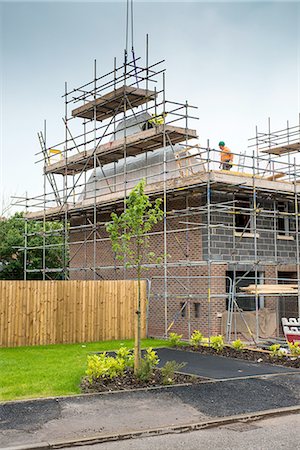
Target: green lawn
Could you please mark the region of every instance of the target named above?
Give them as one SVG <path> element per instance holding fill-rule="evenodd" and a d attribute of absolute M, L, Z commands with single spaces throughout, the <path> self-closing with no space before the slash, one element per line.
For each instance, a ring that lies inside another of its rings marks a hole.
<path fill-rule="evenodd" d="M 28 347 L 8 348 L 0 349 L 0 401 L 28 398 L 67 395 L 80 393 L 79 385 L 81 377 L 85 374 L 87 355 L 96 351 L 113 350 L 117 349 L 121 344 L 129 348 L 133 348 L 133 340 L 124 340 L 122 341 L 111 341 L 80 344 L 50 345 L 44 346 Z M 168 345 L 166 341 L 150 339 L 144 339 L 142 342 L 142 347 L 159 347 Z"/>

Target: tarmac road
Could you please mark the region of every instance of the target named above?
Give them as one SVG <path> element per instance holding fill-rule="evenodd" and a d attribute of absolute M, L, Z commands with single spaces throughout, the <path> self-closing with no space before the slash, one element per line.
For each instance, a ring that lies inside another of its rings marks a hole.
<path fill-rule="evenodd" d="M 248 423 L 236 423 L 216 428 L 179 434 L 171 434 L 159 436 L 135 439 L 126 441 L 98 444 L 91 446 L 73 447 L 73 450 L 140 450 L 249 450 L 296 450 L 300 449 L 300 439 L 299 435 L 300 421 L 300 414 L 272 418 Z"/>

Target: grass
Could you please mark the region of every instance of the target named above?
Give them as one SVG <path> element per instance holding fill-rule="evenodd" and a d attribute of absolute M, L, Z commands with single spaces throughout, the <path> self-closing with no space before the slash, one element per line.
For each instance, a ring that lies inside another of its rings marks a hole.
<path fill-rule="evenodd" d="M 123 340 L 121 341 L 113 341 L 97 342 L 82 344 L 72 344 L 52 345 L 28 347 L 8 348 L 0 349 L 0 401 L 30 398 L 68 395 L 80 393 L 79 383 L 85 372 L 88 355 L 93 352 L 115 350 L 122 344 L 128 348 L 133 348 L 134 340 Z M 169 345 L 165 340 L 145 339 L 142 342 L 142 348 L 150 347 L 160 347 Z"/>

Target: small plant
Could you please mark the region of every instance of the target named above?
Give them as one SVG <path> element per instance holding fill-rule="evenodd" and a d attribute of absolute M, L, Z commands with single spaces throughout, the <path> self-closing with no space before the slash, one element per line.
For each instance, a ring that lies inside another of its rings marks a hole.
<path fill-rule="evenodd" d="M 244 346 L 243 342 L 239 339 L 236 340 L 232 342 L 232 346 L 235 350 L 239 351 L 243 350 Z"/>
<path fill-rule="evenodd" d="M 137 376 L 140 380 L 145 381 L 149 381 L 153 374 L 153 372 L 155 368 L 159 362 L 158 356 L 156 351 L 154 351 L 151 347 L 147 349 L 145 354 L 141 361 L 140 367 L 137 373 Z"/>
<path fill-rule="evenodd" d="M 294 342 L 295 343 L 289 342 L 288 344 L 291 355 L 296 357 L 299 356 L 300 356 L 300 343 L 298 341 Z"/>
<path fill-rule="evenodd" d="M 101 355 L 94 355 L 88 356 L 88 366 L 86 372 L 89 382 L 91 382 L 100 378 L 107 378 L 112 379 L 118 376 L 123 375 L 126 367 L 124 359 L 112 357 L 113 356 L 107 356 L 105 351 Z"/>
<path fill-rule="evenodd" d="M 175 361 L 167 361 L 163 368 L 161 370 L 163 384 L 166 385 L 173 384 L 175 372 L 180 370 L 181 368 L 185 367 L 186 363 L 185 362 L 179 363 Z"/>
<path fill-rule="evenodd" d="M 133 368 L 134 366 L 134 355 L 132 350 L 130 350 L 125 347 L 120 347 L 116 352 L 116 358 L 123 359 L 126 367 Z"/>
<path fill-rule="evenodd" d="M 276 357 L 274 356 L 281 357 L 285 356 L 287 355 L 287 351 L 286 349 L 281 347 L 280 344 L 274 344 L 270 346 L 269 349 L 271 352 L 271 357 Z"/>
<path fill-rule="evenodd" d="M 182 339 L 182 334 L 180 335 L 176 333 L 170 333 L 168 339 L 171 346 L 171 347 L 175 347 L 179 345 L 180 345 L 181 337 Z"/>
<path fill-rule="evenodd" d="M 222 351 L 224 347 L 224 342 L 223 337 L 222 335 L 218 335 L 216 336 L 212 336 L 210 339 L 210 344 L 212 348 L 219 352 L 220 351 Z"/>
<path fill-rule="evenodd" d="M 149 361 L 150 365 L 152 368 L 153 369 L 157 366 L 159 362 L 159 358 L 158 357 L 157 352 L 150 347 L 146 350 L 146 352 L 144 356 L 144 360 L 145 360 Z"/>
<path fill-rule="evenodd" d="M 198 348 L 201 343 L 203 339 L 203 334 L 198 330 L 194 330 L 194 331 L 191 336 L 190 341 L 191 346 L 195 348 Z"/>
<path fill-rule="evenodd" d="M 287 349 L 281 347 L 278 351 L 278 354 L 277 352 L 278 357 L 282 357 L 287 356 Z"/>
<path fill-rule="evenodd" d="M 271 357 L 273 357 L 278 356 L 278 352 L 280 348 L 280 344 L 274 344 L 270 346 L 269 345 L 269 349 L 271 353 Z"/>
<path fill-rule="evenodd" d="M 149 381 L 151 377 L 153 374 L 153 367 L 152 369 L 149 361 L 142 358 L 141 360 L 139 369 L 136 375 L 141 381 L 145 381 L 145 382 Z"/>
<path fill-rule="evenodd" d="M 205 347 L 209 347 L 209 338 L 207 338 L 203 337 L 202 340 L 202 345 Z"/>

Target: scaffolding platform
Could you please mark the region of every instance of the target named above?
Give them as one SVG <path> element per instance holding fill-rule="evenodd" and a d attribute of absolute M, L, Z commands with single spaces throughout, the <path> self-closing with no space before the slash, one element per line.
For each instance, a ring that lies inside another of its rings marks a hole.
<path fill-rule="evenodd" d="M 194 191 L 202 187 L 206 188 L 208 181 L 213 184 L 220 187 L 224 190 L 236 189 L 237 187 L 248 189 L 253 187 L 253 178 L 247 174 L 241 173 L 238 175 L 223 171 L 211 171 L 209 172 L 203 171 L 190 176 L 173 178 L 166 181 L 166 191 L 170 192 L 178 190 L 183 191 Z M 62 218 L 66 211 L 71 215 L 75 214 L 82 211 L 87 211 L 94 208 L 95 205 L 102 208 L 112 205 L 124 200 L 125 191 L 123 189 L 116 192 L 101 195 L 72 204 L 67 204 L 60 206 L 49 208 L 40 211 L 27 213 L 27 218 L 31 220 L 41 220 L 45 215 L 47 219 L 57 219 Z M 259 177 L 255 177 L 255 189 L 265 192 L 278 192 L 294 194 L 295 190 L 294 183 L 286 181 L 272 181 Z M 145 194 L 155 196 L 161 195 L 164 191 L 164 181 L 152 183 L 146 185 Z M 300 186 L 297 186 L 297 192 L 300 192 Z"/>
<path fill-rule="evenodd" d="M 96 119 L 98 122 L 108 118 L 113 117 L 120 113 L 124 113 L 124 106 L 127 109 L 132 109 L 155 99 L 157 94 L 153 91 L 129 86 L 123 86 L 110 92 L 77 108 L 72 111 L 72 116 L 87 119 Z M 94 118 L 95 111 L 96 109 L 96 115 Z"/>
<path fill-rule="evenodd" d="M 270 149 L 261 150 L 261 152 L 267 154 L 271 154 L 279 156 L 290 153 L 296 152 L 300 152 L 300 141 L 290 144 L 286 144 L 286 145 L 269 148 Z"/>
<path fill-rule="evenodd" d="M 58 162 L 47 166 L 45 172 L 65 175 L 66 174 L 71 175 L 94 168 L 94 162 L 93 157 L 95 152 L 98 163 L 102 165 L 117 161 L 124 158 L 124 148 L 126 145 L 126 157 L 135 156 L 142 153 L 159 149 L 165 145 L 169 146 L 169 141 L 165 142 L 165 135 L 169 138 L 172 145 L 191 139 L 198 138 L 196 130 L 188 129 L 167 125 L 159 125 L 159 126 L 137 133 L 133 135 L 97 146 L 95 150 L 91 149 L 69 157 Z"/>

